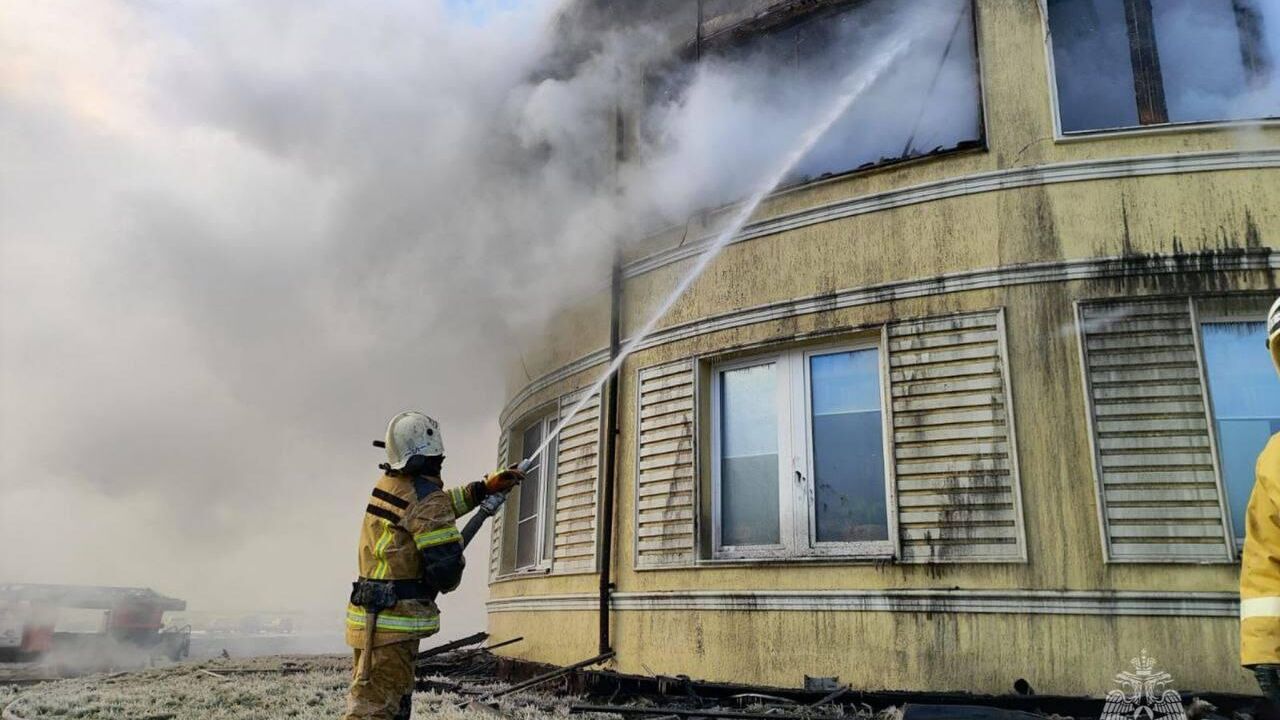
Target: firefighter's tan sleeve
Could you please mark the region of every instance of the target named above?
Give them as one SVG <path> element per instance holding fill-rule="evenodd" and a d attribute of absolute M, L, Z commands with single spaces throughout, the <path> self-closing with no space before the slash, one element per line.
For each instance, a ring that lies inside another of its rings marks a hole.
<path fill-rule="evenodd" d="M 413 537 L 416 546 L 419 550 L 462 541 L 461 535 L 455 524 L 456 517 L 451 499 L 448 492 L 432 492 L 428 497 L 410 505 L 405 512 L 401 524 Z"/>
<path fill-rule="evenodd" d="M 1246 515 L 1246 539 L 1242 555 L 1240 588 L 1241 644 L 1241 663 L 1245 666 L 1264 664 L 1280 664 L 1280 509 L 1280 434 L 1272 437 L 1258 458 L 1255 484 L 1251 493 Z"/>

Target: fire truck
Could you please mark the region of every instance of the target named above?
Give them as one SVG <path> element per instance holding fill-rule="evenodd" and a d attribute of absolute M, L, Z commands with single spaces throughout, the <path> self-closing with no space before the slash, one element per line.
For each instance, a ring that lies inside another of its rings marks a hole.
<path fill-rule="evenodd" d="M 188 655 L 190 643 L 190 628 L 166 628 L 162 619 L 165 612 L 186 610 L 186 601 L 165 596 L 149 588 L 35 584 L 0 584 L 0 662 L 34 662 L 54 650 L 92 651 L 109 647 L 122 647 L 137 650 L 141 655 L 167 657 L 176 661 Z M 72 610 L 100 611 L 101 615 L 97 632 L 71 632 L 58 630 L 59 615 Z"/>

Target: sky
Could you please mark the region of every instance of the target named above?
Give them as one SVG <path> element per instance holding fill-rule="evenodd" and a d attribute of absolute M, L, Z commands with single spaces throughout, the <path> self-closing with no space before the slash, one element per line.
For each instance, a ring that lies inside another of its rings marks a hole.
<path fill-rule="evenodd" d="M 626 164 L 616 169 L 608 152 L 619 88 L 637 88 L 671 30 L 618 18 L 556 35 L 560 0 L 226 0 L 215 2 L 148 0 L 0 2 L 0 520 L 0 581 L 146 586 L 189 601 L 191 611 L 298 612 L 338 622 L 354 573 L 359 522 L 383 454 L 369 444 L 402 409 L 420 409 L 439 420 L 446 445 L 445 482 L 478 480 L 494 463 L 505 368 L 542 335 L 549 316 L 602 287 L 616 243 L 744 194 L 778 163 L 824 106 L 794 99 L 825 94 L 845 76 L 790 76 L 764 57 L 710 59 L 684 79 L 679 95 L 657 103 Z M 842 128 L 851 143 L 825 142 L 818 151 L 843 155 L 824 170 L 900 153 L 906 140 L 946 144 L 976 132 L 977 104 L 964 53 L 947 54 L 961 0 L 871 1 L 865 14 L 834 32 L 849 78 L 895 30 L 911 29 L 913 50 L 876 82 Z M 445 637 L 483 627 L 488 533 L 480 534 L 462 588 L 443 599 Z"/>
<path fill-rule="evenodd" d="M 6 3 L 0 33 L 0 274 L 0 548 L 0 581 L 139 585 L 189 600 L 191 610 L 290 610 L 338 616 L 353 575 L 358 524 L 382 454 L 370 444 L 401 409 L 421 409 L 440 420 L 448 447 L 444 478 L 450 484 L 479 479 L 494 463 L 503 355 L 530 321 L 517 271 L 499 266 L 486 242 L 512 227 L 508 218 L 457 242 L 498 189 L 484 186 L 505 158 L 466 158 L 490 130 L 473 119 L 504 102 L 536 52 L 550 4 L 465 15 L 435 3 L 280 2 L 176 3 L 104 0 L 89 2 Z M 473 569 L 445 606 L 458 633 L 483 625 L 484 572 Z M 469 553 L 474 568 L 484 568 L 487 532 Z M 469 195 L 485 197 L 465 212 L 444 210 Z"/>

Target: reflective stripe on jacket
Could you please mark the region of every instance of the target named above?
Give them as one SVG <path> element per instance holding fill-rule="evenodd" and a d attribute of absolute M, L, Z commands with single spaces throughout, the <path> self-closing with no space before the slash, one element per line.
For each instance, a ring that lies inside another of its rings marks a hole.
<path fill-rule="evenodd" d="M 358 547 L 358 573 L 361 577 L 384 580 L 423 580 L 424 568 L 420 551 L 453 543 L 461 544 L 462 538 L 455 524 L 459 508 L 469 511 L 479 502 L 471 486 L 444 491 L 438 479 L 429 479 L 431 492 L 420 500 L 411 477 L 384 475 L 377 482 L 370 496 L 362 519 Z M 426 637 L 438 632 L 440 621 L 438 608 L 432 600 L 402 600 L 377 616 L 373 647 Z M 351 647 L 362 648 L 367 617 L 364 609 L 347 603 L 346 641 Z"/>
<path fill-rule="evenodd" d="M 1240 587 L 1241 641 L 1241 664 L 1247 666 L 1262 664 L 1280 664 L 1280 434 L 1271 438 L 1257 460 L 1256 479 L 1250 498 L 1246 515 L 1246 539 L 1242 554 Z"/>

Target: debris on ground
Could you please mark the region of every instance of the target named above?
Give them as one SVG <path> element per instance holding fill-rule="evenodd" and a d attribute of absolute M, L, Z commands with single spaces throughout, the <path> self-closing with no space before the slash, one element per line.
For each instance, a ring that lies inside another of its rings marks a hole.
<path fill-rule="evenodd" d="M 803 689 L 761 688 L 701 682 L 682 676 L 630 676 L 597 669 L 610 652 L 563 668 L 528 665 L 492 654 L 488 648 L 508 645 L 518 639 L 483 646 L 430 649 L 420 654 L 416 667 L 415 716 L 460 720 L 563 720 L 571 715 L 588 720 L 1084 720 L 1097 717 L 1100 699 L 1009 696 L 932 695 L 859 691 L 825 678 Z M 4 720 L 274 720 L 316 720 L 341 716 L 351 671 L 350 655 L 222 658 L 130 672 L 119 672 L 20 685 L 0 681 L 0 713 Z M 1225 720 L 1239 713 L 1222 713 L 1205 699 L 1193 698 L 1187 716 L 1207 720 Z M 488 639 L 473 637 L 475 646 Z M 1061 712 L 1070 705 L 1076 712 Z"/>
<path fill-rule="evenodd" d="M 218 659 L 125 673 L 102 674 L 48 681 L 28 685 L 0 684 L 0 704 L 5 720 L 210 720 L 253 719 L 330 720 L 343 712 L 352 664 L 348 655 L 307 656 Z M 504 697 L 515 684 L 500 682 L 494 673 L 499 660 L 483 648 L 435 654 L 419 665 L 414 704 L 417 712 L 449 720 L 546 720 L 567 715 L 567 706 L 574 698 L 541 693 L 535 688 L 518 696 Z"/>

